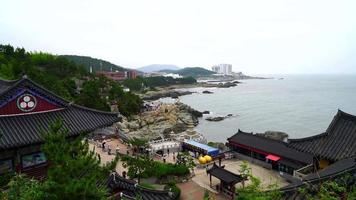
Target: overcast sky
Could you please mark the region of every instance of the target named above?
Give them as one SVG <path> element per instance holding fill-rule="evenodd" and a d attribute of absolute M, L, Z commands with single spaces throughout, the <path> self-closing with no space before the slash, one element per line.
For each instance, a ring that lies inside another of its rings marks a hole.
<path fill-rule="evenodd" d="M 165 0 L 88 1 L 60 0 L 55 1 L 45 0 L 29 0 L 25 1 L 13 0 L 2 0 L 0 8 L 0 42 L 26 48 L 31 51 L 42 51 L 57 54 L 67 54 L 84 55 L 103 59 L 122 66 L 135 68 L 151 64 L 173 64 L 184 67 L 189 66 L 198 66 L 209 68 L 214 64 L 229 63 L 233 65 L 233 70 L 252 74 L 297 73 L 356 73 L 356 1 L 329 0 L 233 0 L 229 1 L 221 0 L 179 0 L 175 1 Z"/>

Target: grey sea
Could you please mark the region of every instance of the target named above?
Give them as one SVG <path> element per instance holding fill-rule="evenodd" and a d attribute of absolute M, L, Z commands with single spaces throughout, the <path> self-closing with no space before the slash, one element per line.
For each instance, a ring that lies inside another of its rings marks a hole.
<path fill-rule="evenodd" d="M 315 135 L 324 132 L 339 108 L 348 113 L 356 115 L 356 75 L 279 75 L 274 79 L 252 80 L 242 80 L 243 83 L 233 88 L 193 88 L 194 94 L 180 97 L 180 101 L 191 106 L 200 111 L 211 111 L 210 115 L 204 115 L 196 129 L 201 133 L 210 141 L 226 142 L 226 139 L 234 134 L 240 129 L 246 132 L 256 132 L 261 133 L 269 130 L 286 132 L 290 138 L 297 138 Z M 230 114 L 236 115 L 219 122 L 210 122 L 205 120 L 206 117 L 213 116 L 224 116 Z M 202 94 L 202 90 L 208 90 L 213 92 L 213 94 Z"/>

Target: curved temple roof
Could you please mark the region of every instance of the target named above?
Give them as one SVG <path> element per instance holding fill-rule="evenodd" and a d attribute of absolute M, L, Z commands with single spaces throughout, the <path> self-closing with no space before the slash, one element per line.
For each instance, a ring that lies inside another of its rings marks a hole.
<path fill-rule="evenodd" d="M 282 141 L 279 141 L 262 136 L 251 133 L 247 133 L 240 130 L 239 129 L 237 133 L 236 134 L 229 138 L 228 139 L 229 142 L 235 143 L 243 145 L 247 147 L 251 147 L 267 153 L 277 155 L 283 158 L 299 161 L 299 162 L 309 164 L 313 162 L 313 158 L 310 154 L 306 153 L 300 152 L 292 148 L 288 147 L 288 144 Z"/>
<path fill-rule="evenodd" d="M 334 161 L 336 161 L 356 156 L 356 116 L 346 113 L 340 110 L 338 111 L 325 133 L 305 138 L 297 139 L 290 139 L 288 146 L 297 150 L 300 151 L 312 154 L 321 158 L 325 158 Z"/>
<path fill-rule="evenodd" d="M 144 187 L 138 185 L 136 181 L 123 178 L 116 173 L 112 173 L 109 178 L 106 182 L 106 184 L 109 189 L 113 191 L 121 191 L 122 196 L 124 196 L 126 200 L 127 199 L 132 199 L 153 200 L 174 200 L 178 198 L 178 196 L 172 192 L 168 190 L 155 190 L 146 188 L 142 188 Z"/>
<path fill-rule="evenodd" d="M 69 102 L 40 86 L 26 77 L 23 78 L 16 81 L 8 81 L 0 80 L 0 149 L 7 149 L 20 147 L 43 142 L 41 135 L 44 131 L 47 131 L 50 124 L 57 119 L 62 119 L 65 128 L 68 128 L 69 132 L 69 136 L 74 136 L 79 134 L 93 131 L 96 129 L 106 127 L 118 122 L 121 118 L 119 113 L 104 112 L 76 105 Z M 30 94 L 31 98 L 37 99 L 33 111 L 30 110 L 29 112 L 21 110 L 19 106 L 19 98 L 23 96 L 23 94 Z M 17 107 L 13 106 L 17 103 Z M 10 114 L 5 113 L 10 111 Z"/>

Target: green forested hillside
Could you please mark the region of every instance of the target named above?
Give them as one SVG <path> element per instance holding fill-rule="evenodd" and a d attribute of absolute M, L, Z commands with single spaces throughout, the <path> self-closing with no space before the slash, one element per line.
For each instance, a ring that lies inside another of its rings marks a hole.
<path fill-rule="evenodd" d="M 122 67 L 111 63 L 107 61 L 90 57 L 88 56 L 66 55 L 62 55 L 59 57 L 63 57 L 79 65 L 80 65 L 84 66 L 88 73 L 90 69 L 90 65 L 93 69 L 93 72 L 104 70 L 102 71 L 125 71 L 125 68 Z"/>
<path fill-rule="evenodd" d="M 62 56 L 58 56 L 47 53 L 34 53 L 26 52 L 24 48 L 15 48 L 10 45 L 0 45 L 0 79 L 15 80 L 20 78 L 25 74 L 32 80 L 60 96 L 68 100 L 87 107 L 106 111 L 110 111 L 110 104 L 114 103 L 118 103 L 119 111 L 123 114 L 127 116 L 138 113 L 142 104 L 142 100 L 136 95 L 130 92 L 124 93 L 121 85 L 104 77 L 96 77 L 93 75 L 89 75 L 83 66 L 75 63 Z M 75 80 L 80 80 L 84 83 L 80 85 L 76 84 Z"/>
<path fill-rule="evenodd" d="M 24 48 L 15 48 L 9 45 L 0 45 L 0 78 L 5 79 L 12 80 L 21 78 L 22 75 L 26 74 L 33 80 L 59 95 L 69 100 L 73 100 L 75 97 L 75 91 L 76 87 L 73 78 L 82 76 L 86 73 L 84 68 L 64 58 L 55 56 L 47 53 L 32 53 L 26 52 Z"/>
<path fill-rule="evenodd" d="M 215 72 L 199 67 L 188 67 L 178 70 L 161 70 L 161 72 L 171 73 L 175 73 L 180 75 L 182 76 L 189 77 L 187 76 L 196 77 L 209 76 L 213 74 L 215 74 Z"/>

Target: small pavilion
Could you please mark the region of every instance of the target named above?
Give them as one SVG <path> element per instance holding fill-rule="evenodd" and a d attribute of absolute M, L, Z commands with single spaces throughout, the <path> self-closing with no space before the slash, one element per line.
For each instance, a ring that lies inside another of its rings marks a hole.
<path fill-rule="evenodd" d="M 219 193 L 222 193 L 229 197 L 229 198 L 234 199 L 235 195 L 235 184 L 236 184 L 244 180 L 244 178 L 240 175 L 236 174 L 225 169 L 224 168 L 225 166 L 220 167 L 218 166 L 214 163 L 212 167 L 211 168 L 207 170 L 207 173 L 210 177 L 210 187 L 212 187 L 212 176 L 213 176 L 220 180 L 220 184 L 216 186 L 216 190 L 217 189 Z"/>

